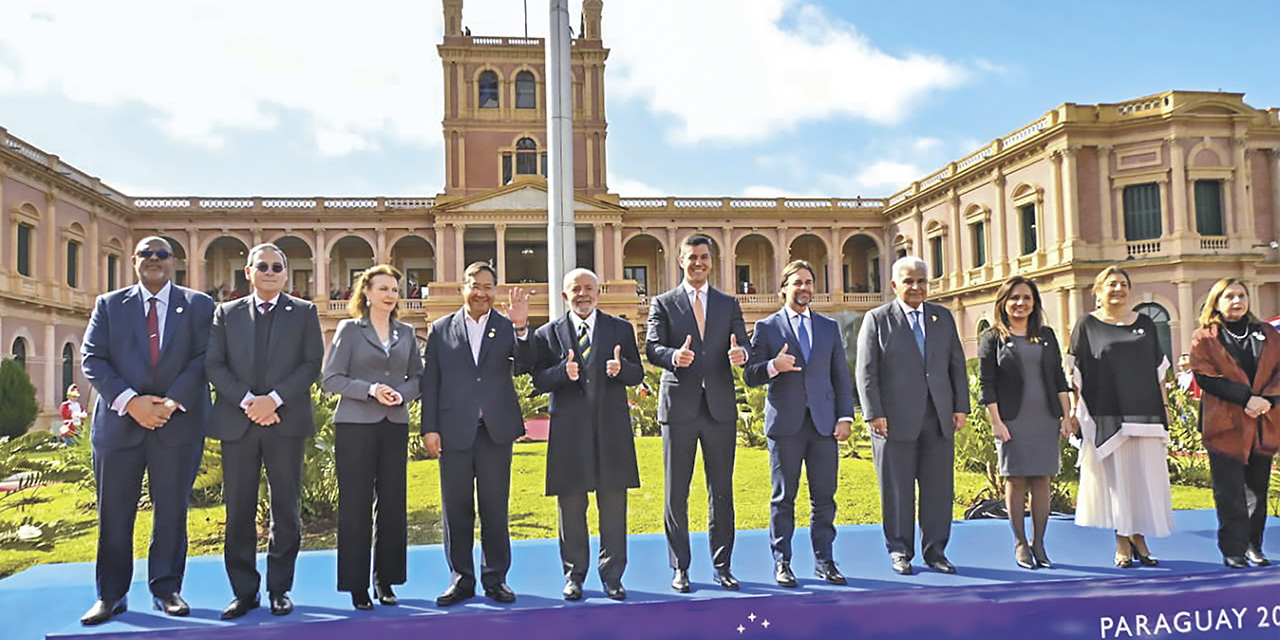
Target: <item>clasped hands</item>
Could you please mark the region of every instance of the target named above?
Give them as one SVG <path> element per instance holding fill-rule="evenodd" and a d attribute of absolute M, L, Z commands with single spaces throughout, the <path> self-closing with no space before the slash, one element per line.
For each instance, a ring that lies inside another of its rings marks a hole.
<path fill-rule="evenodd" d="M 1256 419 L 1271 410 L 1272 406 L 1270 401 L 1263 397 L 1254 395 L 1250 397 L 1244 409 L 1246 415 L 1252 419 Z"/>
<path fill-rule="evenodd" d="M 158 429 L 164 426 L 178 406 L 176 402 L 168 398 L 151 395 L 137 395 L 129 400 L 125 408 L 127 414 L 131 417 L 141 426 L 150 430 Z"/>
<path fill-rule="evenodd" d="M 696 352 L 691 349 L 692 336 L 688 334 L 683 344 L 674 353 L 674 363 L 677 368 L 689 367 L 695 359 Z M 737 343 L 736 334 L 730 334 L 730 349 L 726 352 L 731 365 L 741 367 L 748 361 L 747 351 Z"/>
<path fill-rule="evenodd" d="M 402 403 L 403 399 L 401 394 L 392 387 L 383 383 L 375 383 L 372 390 L 372 397 L 380 403 L 386 406 L 396 406 Z"/>

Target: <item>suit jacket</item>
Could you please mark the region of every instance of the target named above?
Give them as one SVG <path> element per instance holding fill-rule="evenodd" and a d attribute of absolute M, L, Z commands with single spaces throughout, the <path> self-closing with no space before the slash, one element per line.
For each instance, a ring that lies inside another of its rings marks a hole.
<path fill-rule="evenodd" d="M 512 442 L 525 433 L 523 419 L 513 382 L 513 376 L 528 373 L 535 357 L 535 349 L 531 340 L 517 340 L 510 320 L 496 311 L 491 311 L 483 333 L 478 365 L 472 355 L 464 320 L 465 308 L 433 322 L 428 339 L 425 367 L 422 378 L 421 433 L 439 432 L 443 450 L 464 450 L 472 448 L 477 432 L 478 420 L 482 410 L 487 431 L 496 442 Z"/>
<path fill-rule="evenodd" d="M 339 402 L 333 418 L 334 422 L 370 424 L 386 420 L 407 425 L 409 421 L 408 404 L 419 397 L 421 388 L 420 377 L 423 367 L 416 337 L 411 325 L 395 320 L 391 321 L 390 347 L 385 350 L 368 318 L 343 320 L 335 333 L 329 354 L 324 367 L 322 387 L 327 392 L 340 394 Z M 389 406 L 382 404 L 368 394 L 372 383 L 382 383 L 392 387 L 400 394 L 403 400 L 399 405 Z"/>
<path fill-rule="evenodd" d="M 996 403 L 1002 420 L 1015 419 L 1020 412 L 1024 383 L 1043 384 L 1050 414 L 1056 417 L 1062 417 L 1062 409 L 1057 393 L 1070 391 L 1063 369 L 1060 346 L 1052 329 L 1046 326 L 1042 328 L 1037 342 L 1042 348 L 1041 369 L 1037 372 L 1025 372 L 1012 339 L 1002 340 L 994 329 L 986 330 L 980 338 L 978 353 L 982 393 L 980 403 L 984 405 Z"/>
<path fill-rule="evenodd" d="M 859 335 L 856 369 L 856 380 L 866 422 L 881 417 L 888 418 L 888 440 L 914 440 L 919 436 L 926 411 L 926 397 L 931 397 L 944 436 L 949 439 L 954 435 L 949 416 L 954 413 L 968 413 L 970 409 L 964 354 L 952 314 L 944 307 L 928 302 L 922 303 L 923 321 L 927 323 L 925 358 L 921 358 L 909 321 L 897 301 L 893 300 L 866 313 Z"/>
<path fill-rule="evenodd" d="M 98 393 L 91 424 L 91 442 L 95 448 L 114 449 L 136 446 L 143 441 L 146 430 L 127 414 L 120 416 L 109 407 L 121 393 L 131 388 L 141 395 L 154 395 L 173 399 L 186 409 L 175 411 L 167 423 L 155 432 L 164 446 L 188 445 L 204 440 L 210 400 L 204 362 L 213 311 L 213 300 L 207 295 L 173 284 L 167 308 L 162 348 L 157 367 L 152 370 L 146 319 L 138 285 L 101 295 L 96 300 L 82 346 L 82 367 L 85 375 Z"/>
<path fill-rule="evenodd" d="M 810 359 L 802 362 L 799 341 L 784 309 L 756 323 L 751 344 L 751 356 L 744 373 L 745 382 L 752 387 L 768 384 L 765 406 L 765 432 L 767 436 L 794 435 L 801 430 L 807 408 L 818 431 L 823 435 L 832 435 L 838 417 L 853 417 L 852 381 L 838 325 L 835 321 L 810 310 L 812 329 Z M 768 373 L 768 363 L 785 345 L 789 353 L 795 355 L 800 372 L 783 372 L 770 379 Z"/>
<path fill-rule="evenodd" d="M 310 393 L 312 383 L 319 377 L 325 350 L 317 310 L 313 303 L 281 293 L 272 312 L 268 353 L 255 353 L 255 299 L 252 295 L 219 305 L 214 314 L 205 365 L 207 375 L 216 393 L 208 436 L 225 440 L 237 440 L 254 424 L 239 407 L 245 396 L 255 385 L 259 369 L 265 369 L 266 388 L 257 391 L 264 394 L 274 390 L 285 403 L 276 409 L 281 421 L 270 428 L 287 437 L 305 437 L 314 432 L 314 415 Z"/>
<path fill-rule="evenodd" d="M 653 298 L 647 324 L 646 355 L 649 362 L 665 369 L 661 381 L 657 419 L 667 423 L 693 420 L 698 415 L 699 399 L 705 382 L 706 397 L 712 418 L 721 422 L 736 420 L 737 413 L 733 377 L 728 356 L 731 335 L 735 335 L 739 346 L 749 350 L 749 343 L 740 306 L 737 299 L 708 286 L 705 335 L 700 337 L 689 299 L 682 285 Z M 681 347 L 688 336 L 692 337 L 691 349 L 697 354 L 690 367 L 676 368 L 672 360 L 674 352 Z"/>
<path fill-rule="evenodd" d="M 572 323 L 567 314 L 539 328 L 534 337 L 537 356 L 532 375 L 535 389 L 550 393 L 550 432 L 547 452 L 546 495 L 640 487 L 626 388 L 643 382 L 644 374 L 632 325 L 618 318 L 597 310 L 595 325 L 592 329 L 590 360 L 582 361 Z M 568 350 L 573 350 L 580 365 L 579 380 L 570 380 L 565 370 Z M 612 378 L 606 374 L 606 362 L 612 358 L 615 346 L 621 346 L 621 371 Z"/>

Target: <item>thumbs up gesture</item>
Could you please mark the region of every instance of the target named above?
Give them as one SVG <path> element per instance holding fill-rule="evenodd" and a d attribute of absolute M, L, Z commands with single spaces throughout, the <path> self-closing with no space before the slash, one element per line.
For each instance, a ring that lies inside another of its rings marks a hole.
<path fill-rule="evenodd" d="M 691 365 L 695 357 L 695 353 L 691 348 L 692 335 L 687 335 L 686 339 L 681 347 L 677 349 L 674 355 L 674 362 L 676 367 L 687 367 Z"/>
<path fill-rule="evenodd" d="M 731 334 L 731 342 L 728 354 L 729 360 L 732 365 L 741 367 L 745 364 L 748 358 L 746 350 L 737 344 L 736 334 Z"/>
<path fill-rule="evenodd" d="M 577 381 L 579 378 L 579 363 L 576 361 L 574 352 L 571 348 L 568 352 L 565 364 L 565 371 L 568 377 L 572 381 Z"/>
<path fill-rule="evenodd" d="M 612 377 L 620 374 L 621 368 L 620 345 L 615 345 L 613 352 L 613 358 L 607 361 L 606 362 L 606 372 L 608 376 Z"/>
<path fill-rule="evenodd" d="M 774 369 L 779 372 L 800 371 L 803 369 L 795 365 L 796 357 L 788 353 L 788 345 L 784 345 L 773 360 Z"/>

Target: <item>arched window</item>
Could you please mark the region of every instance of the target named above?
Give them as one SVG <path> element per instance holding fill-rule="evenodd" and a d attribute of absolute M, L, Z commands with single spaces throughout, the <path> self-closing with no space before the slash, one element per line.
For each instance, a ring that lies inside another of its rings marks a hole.
<path fill-rule="evenodd" d="M 516 76 L 515 86 L 516 90 L 515 105 L 517 109 L 532 109 L 536 108 L 536 85 L 534 77 L 532 73 L 528 71 L 521 71 Z"/>
<path fill-rule="evenodd" d="M 62 357 L 62 386 L 61 388 L 64 392 L 68 387 L 74 383 L 74 362 L 75 350 L 71 343 L 67 343 L 63 348 Z"/>
<path fill-rule="evenodd" d="M 530 138 L 525 137 L 518 140 L 516 144 L 516 175 L 536 175 L 538 172 L 538 161 L 537 144 Z"/>
<path fill-rule="evenodd" d="M 27 352 L 27 348 L 25 339 L 21 337 L 17 337 L 12 346 L 12 357 L 25 371 L 25 363 Z"/>
<path fill-rule="evenodd" d="M 1169 324 L 1170 320 L 1170 315 L 1164 307 L 1157 303 L 1148 302 L 1137 305 L 1134 309 L 1137 313 L 1148 316 L 1155 324 L 1157 331 L 1157 336 L 1162 350 L 1171 363 L 1173 362 L 1172 355 L 1171 332 Z"/>
<path fill-rule="evenodd" d="M 498 77 L 496 73 L 490 70 L 486 70 L 479 75 L 478 84 L 478 106 L 483 109 L 492 108 L 498 108 L 500 104 L 499 99 L 499 92 Z"/>

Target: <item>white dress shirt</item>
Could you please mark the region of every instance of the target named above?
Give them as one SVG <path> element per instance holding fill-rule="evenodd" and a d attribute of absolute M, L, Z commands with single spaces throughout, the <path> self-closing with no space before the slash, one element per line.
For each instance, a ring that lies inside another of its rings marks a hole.
<path fill-rule="evenodd" d="M 140 283 L 135 285 L 142 308 L 144 321 L 149 312 L 150 302 L 154 297 L 156 301 L 156 308 L 158 324 L 158 337 L 161 350 L 163 349 L 167 313 L 173 283 L 169 280 L 157 293 L 153 294 Z M 125 415 L 128 402 L 139 394 L 136 390 L 129 388 L 120 393 L 112 402 L 111 409 L 121 416 Z"/>
<path fill-rule="evenodd" d="M 916 316 L 912 314 L 917 311 L 920 313 L 919 318 L 922 334 L 927 337 L 927 325 L 924 314 L 925 309 L 923 301 L 918 308 L 913 309 L 900 298 L 895 298 L 897 303 L 906 316 L 910 328 L 914 329 L 914 324 Z"/>
<path fill-rule="evenodd" d="M 272 312 L 276 310 L 280 296 L 279 291 L 270 301 L 261 299 L 256 292 L 252 295 L 254 307 L 253 312 L 255 320 L 255 322 L 263 304 L 270 304 Z M 251 391 L 247 391 L 239 406 L 246 411 L 255 397 Z M 275 390 L 271 390 L 267 395 L 275 402 L 277 408 L 283 405 L 283 399 Z"/>

